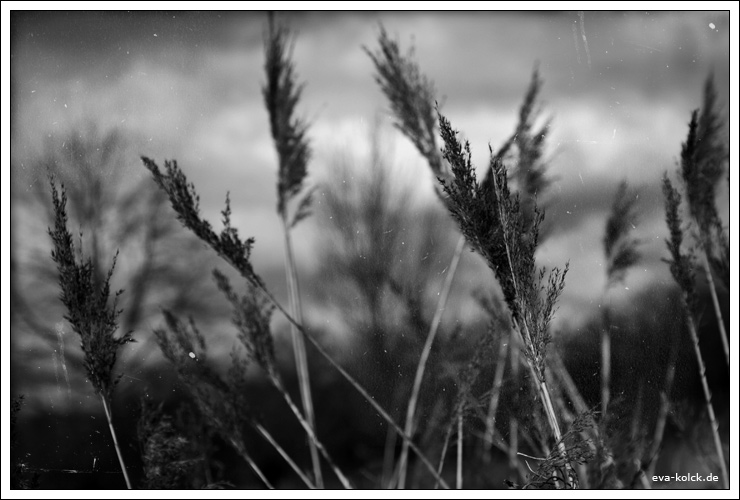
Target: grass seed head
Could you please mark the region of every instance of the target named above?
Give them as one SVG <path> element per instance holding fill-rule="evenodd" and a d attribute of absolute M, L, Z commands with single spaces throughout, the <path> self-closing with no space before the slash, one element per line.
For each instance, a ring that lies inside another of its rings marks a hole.
<path fill-rule="evenodd" d="M 120 378 L 113 375 L 113 369 L 116 362 L 119 349 L 128 342 L 132 342 L 133 338 L 130 332 L 118 336 L 114 335 L 118 329 L 118 318 L 122 311 L 117 308 L 117 300 L 122 291 L 116 292 L 111 300 L 110 281 L 115 268 L 117 253 L 113 260 L 113 264 L 101 282 L 97 279 L 95 270 L 91 260 L 81 255 L 77 259 L 72 237 L 67 228 L 66 195 L 63 184 L 59 195 L 54 178 L 50 179 L 54 217 L 54 227 L 47 230 L 53 242 L 52 260 L 56 263 L 61 291 L 60 298 L 67 311 L 65 318 L 80 338 L 84 359 L 83 363 L 88 377 L 97 393 L 106 398 L 110 397 Z"/>
<path fill-rule="evenodd" d="M 303 85 L 298 83 L 295 73 L 295 65 L 292 59 L 292 48 L 291 33 L 287 27 L 276 24 L 271 15 L 265 38 L 265 70 L 267 81 L 262 89 L 263 96 L 270 120 L 270 130 L 277 150 L 279 163 L 278 176 L 278 213 L 285 215 L 288 201 L 301 191 L 307 172 L 307 165 L 311 155 L 311 151 L 307 136 L 307 123 L 296 116 L 296 108 L 302 93 Z M 303 204 L 308 203 L 304 197 Z"/>

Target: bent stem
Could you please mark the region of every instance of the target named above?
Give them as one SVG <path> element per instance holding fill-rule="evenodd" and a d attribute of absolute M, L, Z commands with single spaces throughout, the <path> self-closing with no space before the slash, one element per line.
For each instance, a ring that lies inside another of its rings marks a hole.
<path fill-rule="evenodd" d="M 719 332 L 722 342 L 723 350 L 728 368 L 730 365 L 728 336 L 725 328 L 717 292 L 708 259 L 706 248 L 702 252 L 703 257 L 702 262 L 713 303 L 715 314 L 717 319 Z"/>
<path fill-rule="evenodd" d="M 454 277 L 465 245 L 465 238 L 462 234 L 458 240 L 450 265 L 449 271 L 445 279 L 435 313 L 418 363 L 413 386 L 407 410 L 404 431 L 409 436 L 413 436 L 415 413 L 424 373 L 431 351 L 434 340 L 438 331 Z M 398 489 L 404 489 L 407 475 L 408 441 L 403 441 L 399 464 L 399 471 Z"/>
<path fill-rule="evenodd" d="M 100 393 L 100 396 L 108 423 L 114 446 L 126 484 L 128 490 L 132 489 L 132 487 L 125 464 L 123 459 L 122 454 L 112 422 L 112 414 L 106 396 Z"/>
<path fill-rule="evenodd" d="M 316 432 L 315 416 L 311 392 L 306 349 L 304 339 L 295 326 L 291 324 L 291 332 L 301 398 L 306 419 L 312 430 Z M 285 244 L 285 263 L 289 294 L 289 306 L 294 317 L 303 325 L 303 319 L 302 307 L 299 290 L 297 273 L 289 229 L 284 213 L 282 218 Z M 324 487 L 318 451 L 314 441 L 309 439 L 310 450 L 316 484 L 319 489 Z"/>

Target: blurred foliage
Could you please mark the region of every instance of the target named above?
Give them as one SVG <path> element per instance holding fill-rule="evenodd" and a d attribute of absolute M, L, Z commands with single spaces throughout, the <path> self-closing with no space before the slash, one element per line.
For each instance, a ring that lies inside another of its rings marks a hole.
<path fill-rule="evenodd" d="M 101 284 L 107 279 L 104 270 L 111 268 L 111 258 L 118 252 L 116 275 L 111 278 L 111 286 L 126 289 L 117 305 L 124 310 L 117 319 L 122 332 L 132 332 L 137 341 L 127 357 L 130 374 L 147 369 L 144 362 L 152 346 L 146 327 L 162 306 L 199 316 L 214 313 L 205 286 L 208 269 L 193 265 L 201 251 L 197 241 L 179 228 L 166 205 L 166 199 L 148 179 L 131 175 L 130 168 L 136 157 L 131 155 L 132 143 L 121 131 L 114 129 L 103 132 L 91 125 L 72 130 L 62 138 L 49 139 L 43 152 L 35 161 L 36 186 L 43 186 L 17 197 L 14 201 L 20 223 L 13 226 L 11 252 L 12 342 L 16 347 L 22 345 L 26 363 L 36 359 L 45 369 L 20 383 L 18 377 L 14 377 L 15 390 L 26 391 L 26 385 L 50 380 L 52 369 L 58 379 L 60 363 L 69 387 L 77 387 L 82 375 L 82 350 L 65 335 L 69 330 L 63 321 L 56 265 L 49 257 L 48 239 L 41 239 L 34 230 L 53 226 L 55 217 L 48 175 L 65 186 L 70 243 L 80 237 L 77 252 L 83 252 L 90 265 L 90 282 Z M 48 362 L 50 351 L 54 361 L 53 368 Z"/>

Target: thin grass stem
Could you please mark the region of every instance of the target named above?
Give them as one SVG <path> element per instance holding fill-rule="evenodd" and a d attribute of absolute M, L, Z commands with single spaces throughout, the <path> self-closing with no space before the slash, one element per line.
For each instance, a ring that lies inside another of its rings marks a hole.
<path fill-rule="evenodd" d="M 113 424 L 111 411 L 109 407 L 109 403 L 104 395 L 100 393 L 100 396 L 108 423 L 116 454 L 126 483 L 127 489 L 132 489 L 132 485 L 126 468 Z"/>
<path fill-rule="evenodd" d="M 500 343 L 496 364 L 491 394 L 486 421 L 486 427 L 484 437 L 484 457 L 490 460 L 490 454 L 493 443 L 497 409 L 499 404 L 504 372 L 505 370 L 506 358 L 509 351 L 508 347 L 512 340 L 513 335 L 510 331 L 508 341 Z"/>
<path fill-rule="evenodd" d="M 534 377 L 539 383 L 538 387 L 542 403 L 550 426 L 561 455 L 565 462 L 565 467 L 567 471 L 571 470 L 566 449 L 564 444 L 561 440 L 562 436 L 552 403 L 549 389 L 546 382 L 537 372 L 531 361 L 527 358 L 527 363 Z M 516 273 L 512 258 L 510 245 L 507 237 L 503 240 L 516 297 L 522 297 L 519 287 Z M 523 331 L 518 321 L 514 320 L 515 328 L 523 338 L 525 345 L 532 346 L 533 344 L 532 337 L 526 319 L 523 319 L 524 327 Z M 508 230 L 508 218 L 504 211 L 501 203 L 498 204 L 500 219 L 505 235 Z M 525 302 L 520 299 L 520 306 L 525 318 L 528 313 Z M 499 191 L 497 176 L 492 175 L 495 189 Z M 571 486 L 570 474 L 566 474 L 566 486 Z"/>
<path fill-rule="evenodd" d="M 510 469 L 519 471 L 519 462 L 517 458 L 518 448 L 518 420 L 516 415 L 510 414 L 509 421 L 508 460 Z M 521 382 L 520 374 L 521 354 L 519 349 L 512 345 L 510 357 L 511 373 L 511 382 L 514 387 L 518 387 Z M 520 342 L 521 337 L 516 336 L 512 329 L 512 341 L 516 339 Z M 525 478 L 522 475 L 520 479 Z"/>
<path fill-rule="evenodd" d="M 666 240 L 667 246 L 671 254 L 671 260 L 668 261 L 672 275 L 682 291 L 682 307 L 684 311 L 686 324 L 694 349 L 703 390 L 710 425 L 715 447 L 718 464 L 720 467 L 724 488 L 729 489 L 729 480 L 717 423 L 711 400 L 711 393 L 706 376 L 706 368 L 703 360 L 694 318 L 697 310 L 696 301 L 695 278 L 693 269 L 695 256 L 693 250 L 686 254 L 682 252 L 683 234 L 682 223 L 679 213 L 679 208 L 681 204 L 681 196 L 673 186 L 666 172 L 663 177 L 663 190 L 665 201 L 666 221 L 670 234 L 670 239 Z M 692 118 L 692 125 L 695 125 L 696 112 Z"/>
<path fill-rule="evenodd" d="M 440 295 L 437 306 L 418 364 L 407 410 L 404 432 L 411 437 L 414 431 L 415 414 L 426 365 L 443 315 L 462 252 L 465 246 L 465 238 L 462 234 L 458 240 Z M 403 441 L 400 459 L 400 467 L 398 489 L 404 489 L 407 476 L 408 442 Z"/>
<path fill-rule="evenodd" d="M 254 421 L 254 427 L 275 449 L 296 473 L 309 489 L 315 489 L 317 488 L 303 472 L 298 466 L 267 430 L 264 426 Z"/>
<path fill-rule="evenodd" d="M 463 489 L 463 413 L 461 410 L 458 415 L 457 422 L 457 430 L 458 434 L 457 449 L 456 489 Z"/>
<path fill-rule="evenodd" d="M 687 319 L 687 324 L 693 345 L 698 365 L 707 411 L 715 448 L 718 464 L 720 468 L 723 485 L 723 488 L 729 489 L 729 479 L 721 440 L 719 434 L 718 425 L 712 403 L 711 399 L 712 397 L 706 376 L 706 367 L 702 355 L 697 332 L 695 324 L 693 319 L 688 312 L 688 308 L 685 307 Z"/>
<path fill-rule="evenodd" d="M 349 480 L 336 465 L 321 442 L 320 442 L 306 419 L 300 411 L 278 378 L 272 378 L 272 382 L 281 394 L 295 416 L 303 428 L 339 479 L 345 489 L 354 489 Z"/>
<path fill-rule="evenodd" d="M 438 475 L 441 476 L 448 448 L 452 433 L 452 425 L 448 425 L 443 442 L 439 463 L 437 471 Z M 439 481 L 435 481 L 434 489 L 438 489 Z"/>
<path fill-rule="evenodd" d="M 726 361 L 728 368 L 730 365 L 730 361 L 728 337 L 725 327 L 717 292 L 716 287 L 709 262 L 706 250 L 702 249 L 702 263 L 712 299 L 714 310 L 716 316 L 721 340 Z"/>
<path fill-rule="evenodd" d="M 382 476 L 381 479 L 381 487 L 385 489 L 395 489 L 397 482 L 399 469 L 398 464 L 395 460 L 395 452 L 397 441 L 396 430 L 391 426 L 387 427 L 386 439 L 384 447 Z M 399 384 L 396 388 L 393 395 L 393 407 L 398 408 L 403 391 L 403 387 Z"/>
<path fill-rule="evenodd" d="M 610 325 L 606 324 L 602 324 L 601 347 L 601 410 L 602 418 L 605 418 L 610 399 L 610 385 L 611 363 L 611 344 Z"/>
<path fill-rule="evenodd" d="M 421 461 L 434 477 L 439 479 L 444 488 L 449 489 L 449 485 L 438 475 L 433 465 L 389 414 L 368 392 L 360 383 L 338 364 L 316 339 L 284 308 L 256 274 L 244 254 L 251 248 L 251 240 L 242 243 L 235 235 L 233 228 L 225 233 L 230 245 L 226 247 L 218 241 L 219 237 L 212 232 L 209 225 L 198 218 L 196 209 L 193 205 L 192 183 L 186 190 L 184 201 L 178 198 L 183 193 L 174 191 L 182 188 L 178 183 L 184 181 L 184 177 L 177 169 L 176 164 L 170 167 L 176 180 L 162 175 L 155 163 L 146 157 L 141 157 L 145 165 L 154 175 L 156 181 L 169 195 L 174 208 L 183 219 L 183 224 L 208 243 L 219 256 L 236 270 L 250 284 L 262 293 L 267 300 L 293 325 L 295 325 L 302 334 L 316 349 L 320 355 L 350 383 L 389 425 L 393 426 L 402 438 L 417 455 Z M 234 238 L 238 249 L 234 251 Z M 229 214 L 227 205 L 225 216 Z M 167 181 L 173 184 L 168 186 Z M 227 224 L 229 219 L 225 217 Z"/>
<path fill-rule="evenodd" d="M 560 355 L 556 349 L 552 349 L 548 355 L 548 360 L 551 365 L 551 371 L 553 378 L 557 378 L 575 407 L 577 414 L 582 414 L 588 412 L 589 408 L 578 388 L 571 376 Z"/>
<path fill-rule="evenodd" d="M 316 429 L 315 416 L 311 392 L 306 349 L 304 339 L 295 326 L 291 324 L 291 333 L 301 399 L 307 422 L 315 433 Z M 300 323 L 304 323 L 303 318 L 302 305 L 300 297 L 297 273 L 288 223 L 283 213 L 282 219 L 285 245 L 285 263 L 289 294 L 289 305 L 294 316 Z M 309 443 L 312 462 L 317 488 L 323 488 L 324 484 L 321 469 L 319 454 L 314 441 L 310 439 Z"/>
<path fill-rule="evenodd" d="M 284 310 L 269 292 L 262 288 L 267 295 L 276 307 L 286 318 L 290 322 L 296 325 L 304 336 L 331 365 L 335 369 L 343 376 L 352 387 L 362 395 L 365 399 L 380 415 L 387 423 L 393 427 L 402 439 L 408 443 L 410 448 L 414 451 L 425 466 L 440 483 L 445 489 L 449 489 L 449 485 L 437 473 L 434 467 L 429 460 L 419 448 L 415 445 L 411 439 L 380 404 L 376 402 L 363 386 L 331 357 L 316 339 L 315 339 Z"/>
<path fill-rule="evenodd" d="M 235 439 L 231 437 L 230 441 L 232 445 L 237 451 L 242 458 L 252 469 L 255 473 L 265 485 L 269 489 L 275 489 L 274 487 L 266 477 L 259 467 L 249 454 L 244 446 Z"/>
<path fill-rule="evenodd" d="M 381 481 L 382 487 L 386 489 L 393 489 L 394 478 L 395 472 L 394 457 L 397 438 L 395 430 L 390 426 L 387 427 L 386 439 L 384 449 L 383 469 Z"/>

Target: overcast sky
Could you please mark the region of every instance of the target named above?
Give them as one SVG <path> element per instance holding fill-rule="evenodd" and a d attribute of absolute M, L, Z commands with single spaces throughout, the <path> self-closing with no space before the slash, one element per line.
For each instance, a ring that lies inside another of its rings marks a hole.
<path fill-rule="evenodd" d="M 670 277 L 663 263 L 665 231 L 659 181 L 665 169 L 673 172 L 692 110 L 700 105 L 703 82 L 712 71 L 724 106 L 729 98 L 729 15 L 725 12 L 585 12 L 537 13 L 502 12 L 298 13 L 278 15 L 297 31 L 294 59 L 300 79 L 307 83 L 299 111 L 312 122 L 309 132 L 314 150 L 310 178 L 320 182 L 338 151 L 366 149 L 367 129 L 378 113 L 387 117 L 387 105 L 372 78 L 373 66 L 362 47 L 376 48 L 380 23 L 404 48 L 414 44 L 421 69 L 435 82 L 446 115 L 471 143 L 475 164 L 485 166 L 489 143 L 498 147 L 513 129 L 518 107 L 536 63 L 543 79 L 543 110 L 554 119 L 548 146 L 553 177 L 551 217 L 557 218 L 559 229 L 540 250 L 539 259 L 547 265 L 572 265 L 560 311 L 566 316 L 599 296 L 605 281 L 601 240 L 607 212 L 619 181 L 625 177 L 639 192 L 640 223 L 636 235 L 644 240 L 645 263 L 628 276 L 626 287 L 634 290 Z M 12 190 L 38 189 L 30 169 L 45 140 L 61 142 L 69 130 L 92 121 L 102 128 L 118 127 L 134 138 L 140 152 L 159 161 L 175 158 L 198 188 L 206 215 L 216 221 L 226 191 L 230 191 L 236 224 L 244 235 L 256 235 L 255 266 L 282 265 L 282 240 L 275 208 L 276 159 L 259 88 L 264 81 L 262 37 L 267 15 L 259 12 L 14 12 L 11 16 Z M 432 204 L 431 178 L 409 141 L 398 135 L 393 146 L 396 162 L 409 170 Z M 126 173 L 134 180 L 148 175 L 134 155 Z M 725 185 L 720 203 L 723 217 L 730 216 Z M 301 265 L 310 267 L 313 257 L 307 253 Z"/>

